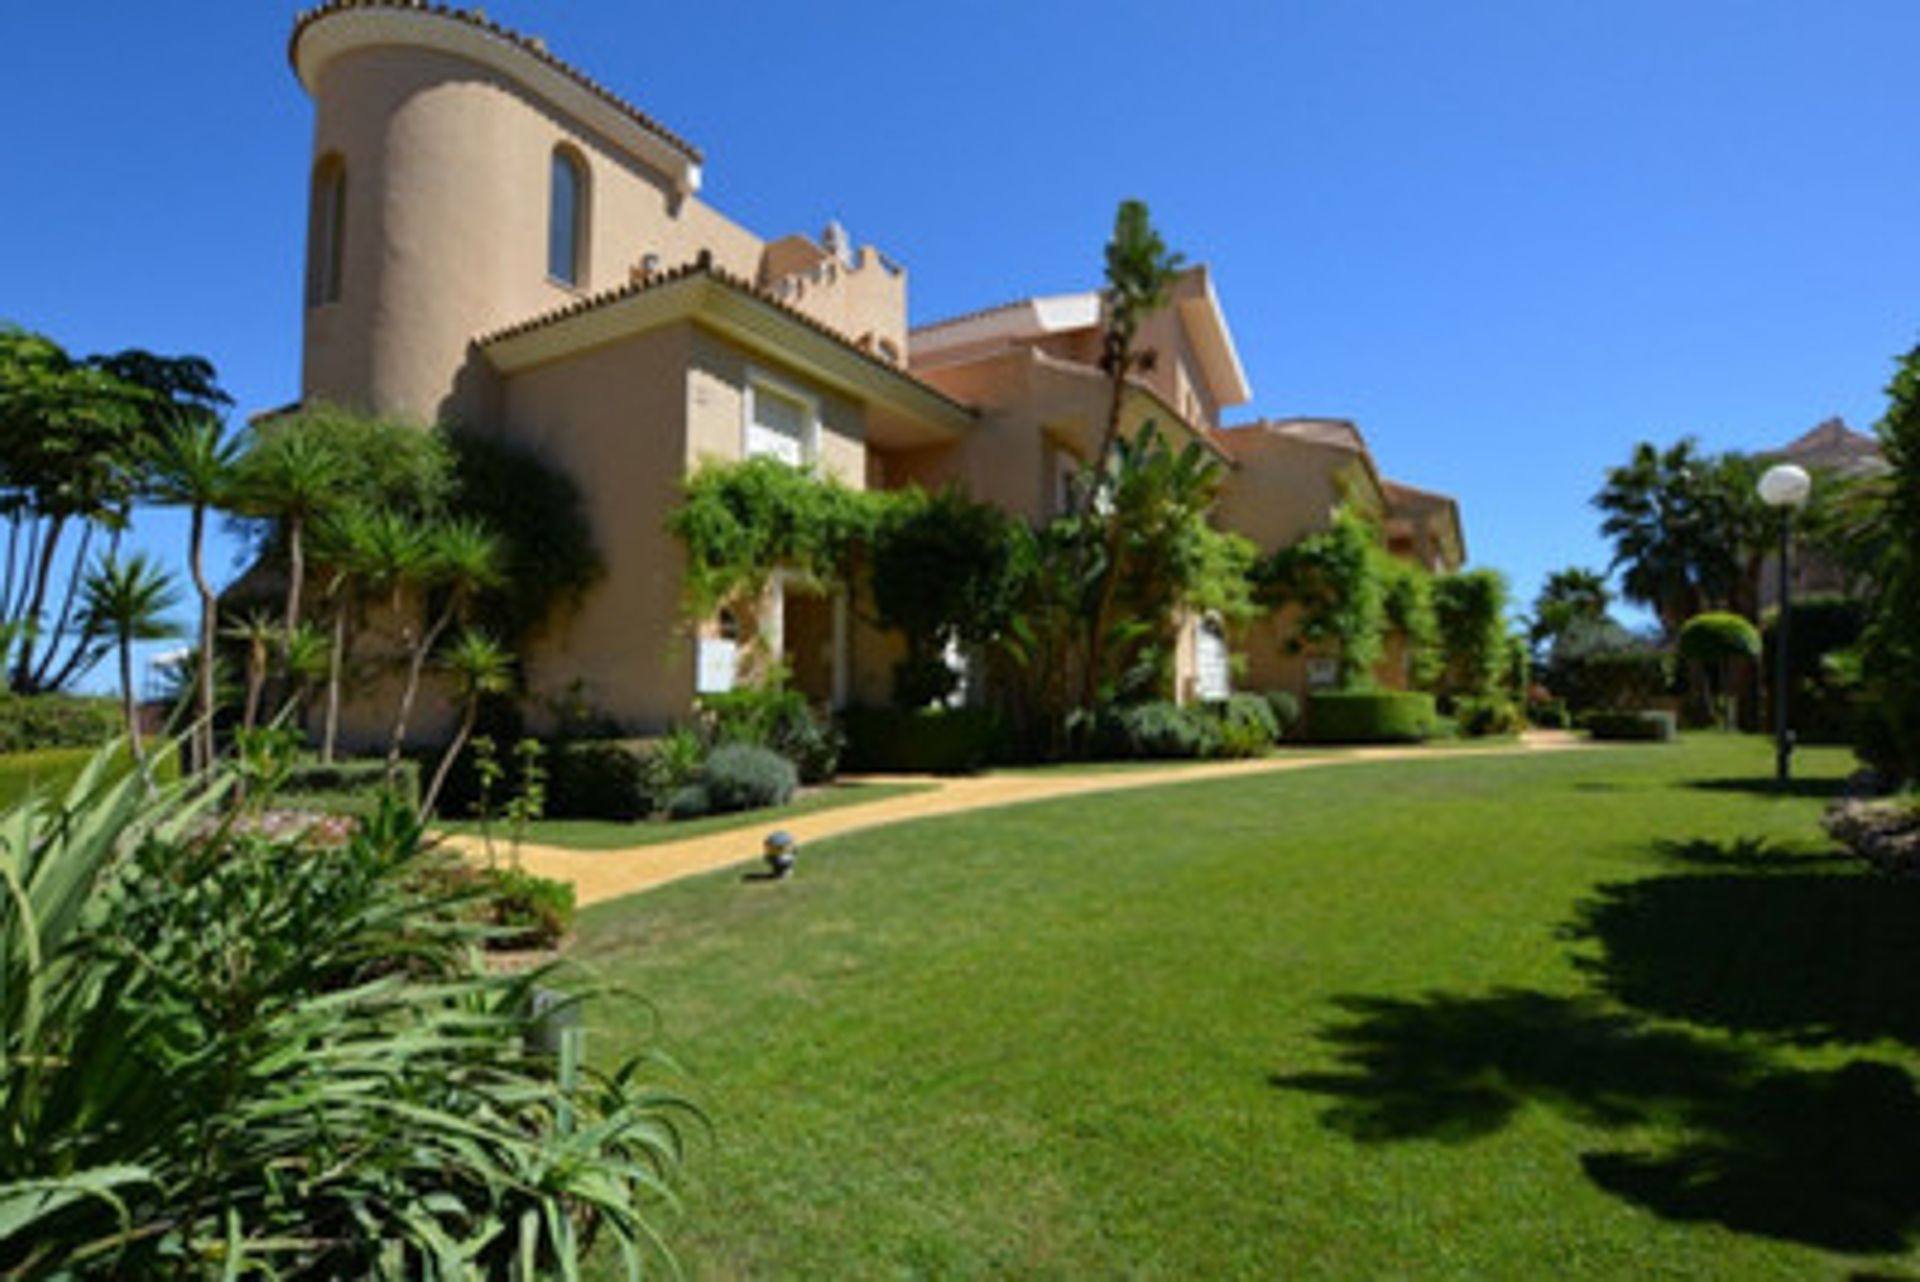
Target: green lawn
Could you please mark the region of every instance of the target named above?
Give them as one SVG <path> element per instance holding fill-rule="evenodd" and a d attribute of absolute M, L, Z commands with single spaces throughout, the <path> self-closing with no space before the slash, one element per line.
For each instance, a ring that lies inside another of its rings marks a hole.
<path fill-rule="evenodd" d="M 680 821 L 652 820 L 627 823 L 586 820 L 545 820 L 527 825 L 525 842 L 583 851 L 619 850 L 682 840 L 735 829 L 773 825 L 800 816 L 933 789 L 929 783 L 895 784 L 842 782 L 806 790 L 789 805 Z M 481 827 L 475 822 L 454 822 L 438 825 L 447 832 L 478 836 Z M 497 820 L 492 827 L 497 844 L 505 851 L 508 841 L 507 825 Z"/>
<path fill-rule="evenodd" d="M 676 1242 L 694 1278 L 1826 1278 L 1916 1275 L 1920 1213 L 1920 928 L 1920 886 L 1880 883 L 1832 856 L 1814 821 L 1849 761 L 1832 750 L 1801 753 L 1806 783 L 1782 799 L 1758 786 L 1771 767 L 1767 744 L 1711 736 L 1683 744 L 1492 758 L 1461 756 L 1186 784 L 878 829 L 811 846 L 795 881 L 752 884 L 722 873 L 586 912 L 579 953 L 653 1006 L 596 1013 L 593 1054 L 610 1061 L 657 1021 L 715 1129 L 696 1145 Z"/>

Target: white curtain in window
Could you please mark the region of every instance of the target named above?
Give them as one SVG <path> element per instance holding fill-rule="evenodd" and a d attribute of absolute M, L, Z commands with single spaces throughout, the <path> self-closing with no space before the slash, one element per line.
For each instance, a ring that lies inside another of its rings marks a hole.
<path fill-rule="evenodd" d="M 746 453 L 749 457 L 768 456 L 799 467 L 805 460 L 805 446 L 810 427 L 808 410 L 804 403 L 756 385 L 751 391 L 752 413 L 747 432 Z"/>

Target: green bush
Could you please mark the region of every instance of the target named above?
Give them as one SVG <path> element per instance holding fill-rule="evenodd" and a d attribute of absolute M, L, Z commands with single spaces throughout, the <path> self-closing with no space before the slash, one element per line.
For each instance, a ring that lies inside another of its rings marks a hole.
<path fill-rule="evenodd" d="M 798 783 L 797 771 L 793 763 L 770 749 L 747 744 L 734 743 L 721 745 L 708 757 L 701 782 L 709 800 L 711 813 L 727 813 L 783 805 L 790 800 Z"/>
<path fill-rule="evenodd" d="M 646 743 L 640 754 L 642 780 L 651 808 L 656 811 L 668 810 L 672 799 L 679 790 L 697 780 L 708 750 L 704 740 L 696 731 L 680 726 Z"/>
<path fill-rule="evenodd" d="M 713 813 L 713 802 L 704 784 L 695 782 L 681 786 L 671 795 L 665 808 L 668 819 L 676 821 L 700 818 Z"/>
<path fill-rule="evenodd" d="M 998 756 L 1004 741 L 1004 727 L 998 715 L 989 709 L 932 707 L 914 709 L 890 708 L 848 708 L 840 716 L 846 734 L 848 766 L 858 770 L 884 772 L 966 773 L 979 770 Z"/>
<path fill-rule="evenodd" d="M 1095 749 L 1100 756 L 1133 759 L 1199 759 L 1218 755 L 1223 745 L 1220 723 L 1200 708 L 1179 706 L 1168 700 L 1105 708 L 1098 716 L 1094 736 Z"/>
<path fill-rule="evenodd" d="M 1280 723 L 1268 700 L 1260 695 L 1248 694 L 1232 694 L 1228 699 L 1204 705 L 1206 713 L 1215 719 L 1220 731 L 1219 755 L 1230 757 L 1247 757 L 1259 755 L 1272 746 L 1281 736 Z"/>
<path fill-rule="evenodd" d="M 1321 691 L 1310 694 L 1307 703 L 1307 727 L 1310 740 L 1320 743 L 1419 742 L 1431 737 L 1437 729 L 1437 713 L 1433 696 L 1423 692 L 1377 691 Z"/>
<path fill-rule="evenodd" d="M 306 809 L 357 815 L 373 813 L 388 794 L 386 763 L 379 759 L 345 759 L 327 764 L 316 760 L 295 762 L 275 791 L 276 804 L 289 809 Z M 419 761 L 407 759 L 400 762 L 394 797 L 410 809 L 418 805 L 421 769 Z"/>
<path fill-rule="evenodd" d="M 1278 739 L 1283 740 L 1291 738 L 1299 731 L 1302 721 L 1302 709 L 1299 697 L 1290 690 L 1275 689 L 1264 692 L 1264 696 L 1273 714 L 1278 730 Z"/>
<path fill-rule="evenodd" d="M 598 739 L 555 742 L 547 758 L 545 817 L 557 819 L 585 819 L 630 823 L 645 818 L 655 810 L 655 799 L 647 785 L 643 745 L 632 740 Z"/>
<path fill-rule="evenodd" d="M 815 718 L 803 692 L 778 686 L 743 687 L 733 691 L 702 696 L 699 703 L 706 720 L 708 742 L 712 745 L 739 744 L 769 748 L 794 763 L 803 782 L 818 783 L 831 779 L 837 771 L 844 741 L 836 730 Z"/>
<path fill-rule="evenodd" d="M 554 1056 L 527 1050 L 550 1029 L 534 1000 L 550 969 L 498 976 L 480 966 L 467 902 L 435 892 L 418 820 L 391 802 L 334 845 L 227 825 L 194 824 L 198 786 L 166 785 L 155 797 L 102 754 L 62 800 L 33 800 L 0 817 L 17 842 L 7 855 L 17 894 L 0 897 L 0 1110 L 8 1120 L 0 1162 L 0 1273 L 10 1276 L 200 1277 L 239 1270 L 293 1277 L 441 1276 L 456 1259 L 464 1276 L 574 1276 L 596 1237 L 614 1237 L 633 1269 L 658 1252 L 656 1219 L 681 1158 L 686 1108 L 642 1079 L 642 1061 L 595 1066 L 571 1047 Z M 595 1001 L 595 986 L 569 985 L 570 1001 Z"/>
<path fill-rule="evenodd" d="M 50 694 L 25 696 L 0 693 L 0 755 L 52 748 L 94 748 L 126 732 L 124 715 L 116 699 Z"/>
<path fill-rule="evenodd" d="M 1544 729 L 1568 729 L 1572 723 L 1565 701 L 1559 698 L 1548 698 L 1530 703 L 1527 712 L 1527 719 L 1532 725 Z"/>
<path fill-rule="evenodd" d="M 1470 738 L 1516 735 L 1525 730 L 1527 723 L 1517 704 L 1499 695 L 1479 698 L 1463 698 L 1456 701 L 1453 713 L 1460 735 Z"/>
<path fill-rule="evenodd" d="M 481 919 L 493 930 L 486 943 L 493 949 L 549 949 L 557 946 L 570 930 L 576 911 L 575 891 L 571 883 L 537 876 L 516 867 L 501 866 L 478 871 L 474 882 Z"/>
<path fill-rule="evenodd" d="M 1672 712 L 1656 710 L 1597 710 L 1586 713 L 1580 720 L 1581 725 L 1594 740 L 1670 742 L 1677 738 L 1676 716 Z"/>

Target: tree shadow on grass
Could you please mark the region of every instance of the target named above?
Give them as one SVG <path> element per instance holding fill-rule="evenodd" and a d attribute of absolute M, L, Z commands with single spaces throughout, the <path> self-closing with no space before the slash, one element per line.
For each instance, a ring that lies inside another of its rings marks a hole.
<path fill-rule="evenodd" d="M 1684 786 L 1701 790 L 1802 798 L 1833 799 L 1849 795 L 1849 780 L 1830 777 L 1792 778 L 1783 786 L 1770 776 L 1744 776 L 1688 780 Z"/>
<path fill-rule="evenodd" d="M 1684 874 L 1605 885 L 1580 907 L 1567 935 L 1598 945 L 1598 952 L 1579 961 L 1607 994 L 1646 1013 L 1739 1031 L 1780 1037 L 1799 1044 L 1864 1043 L 1887 1037 L 1920 1047 L 1920 967 L 1915 960 L 1916 925 L 1920 923 L 1920 884 L 1871 877 L 1826 874 L 1804 866 L 1818 860 L 1792 860 L 1732 848 L 1714 857 L 1739 874 Z M 1755 862 L 1776 871 L 1747 875 Z"/>
<path fill-rule="evenodd" d="M 1597 1186 L 1670 1219 L 1711 1221 L 1742 1231 L 1850 1252 L 1902 1250 L 1920 1225 L 1920 1182 L 1912 1179 L 1912 1155 L 1920 1144 L 1920 1098 L 1903 1070 L 1863 1059 L 1831 1072 L 1778 1068 L 1750 1052 L 1646 1024 L 1592 1000 L 1505 989 L 1482 998 L 1435 994 L 1416 1001 L 1363 997 L 1340 999 L 1348 1019 L 1323 1031 L 1343 1062 L 1334 1072 L 1273 1076 L 1272 1085 L 1335 1097 L 1325 1124 L 1363 1143 L 1421 1138 L 1462 1143 L 1494 1133 L 1530 1103 L 1550 1107 L 1602 1129 L 1647 1128 L 1672 1133 L 1672 1142 L 1581 1155 L 1582 1168 Z"/>
<path fill-rule="evenodd" d="M 1759 838 L 1747 837 L 1724 842 L 1705 839 L 1654 842 L 1654 849 L 1663 858 L 1674 862 L 1738 872 L 1764 872 L 1801 871 L 1818 867 L 1860 866 L 1860 861 L 1850 854 L 1836 851 L 1809 853 Z"/>

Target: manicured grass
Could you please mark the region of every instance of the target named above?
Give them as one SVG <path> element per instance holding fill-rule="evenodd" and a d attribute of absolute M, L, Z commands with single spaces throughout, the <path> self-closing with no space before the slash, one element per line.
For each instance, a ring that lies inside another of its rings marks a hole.
<path fill-rule="evenodd" d="M 528 843 L 585 851 L 619 850 L 682 840 L 725 831 L 779 823 L 796 817 L 933 789 L 929 784 L 842 783 L 808 789 L 789 805 L 681 821 L 654 820 L 629 823 L 583 820 L 545 820 L 527 825 L 523 839 Z M 465 821 L 438 825 L 448 832 L 478 836 L 480 825 Z M 494 839 L 504 850 L 509 836 L 506 824 L 497 820 L 493 826 Z"/>
<path fill-rule="evenodd" d="M 0 807 L 10 806 L 35 790 L 44 796 L 62 796 L 98 749 L 85 747 L 45 749 L 0 755 Z M 156 763 L 156 770 L 160 778 L 174 778 L 178 772 L 177 758 L 170 755 Z M 130 768 L 133 762 L 129 756 L 126 762 Z"/>
<path fill-rule="evenodd" d="M 722 873 L 586 912 L 578 952 L 652 1007 L 594 1012 L 591 1053 L 607 1063 L 660 1029 L 715 1126 L 695 1148 L 677 1243 L 693 1277 L 1760 1278 L 1913 1275 L 1919 1218 L 1920 887 L 1875 881 L 1832 853 L 1815 819 L 1851 762 L 1833 749 L 1800 753 L 1804 783 L 1776 798 L 1766 743 L 1708 735 L 1682 744 L 1477 758 L 1468 754 L 1193 783 L 918 822 L 814 844 L 794 881 L 752 884 Z"/>

